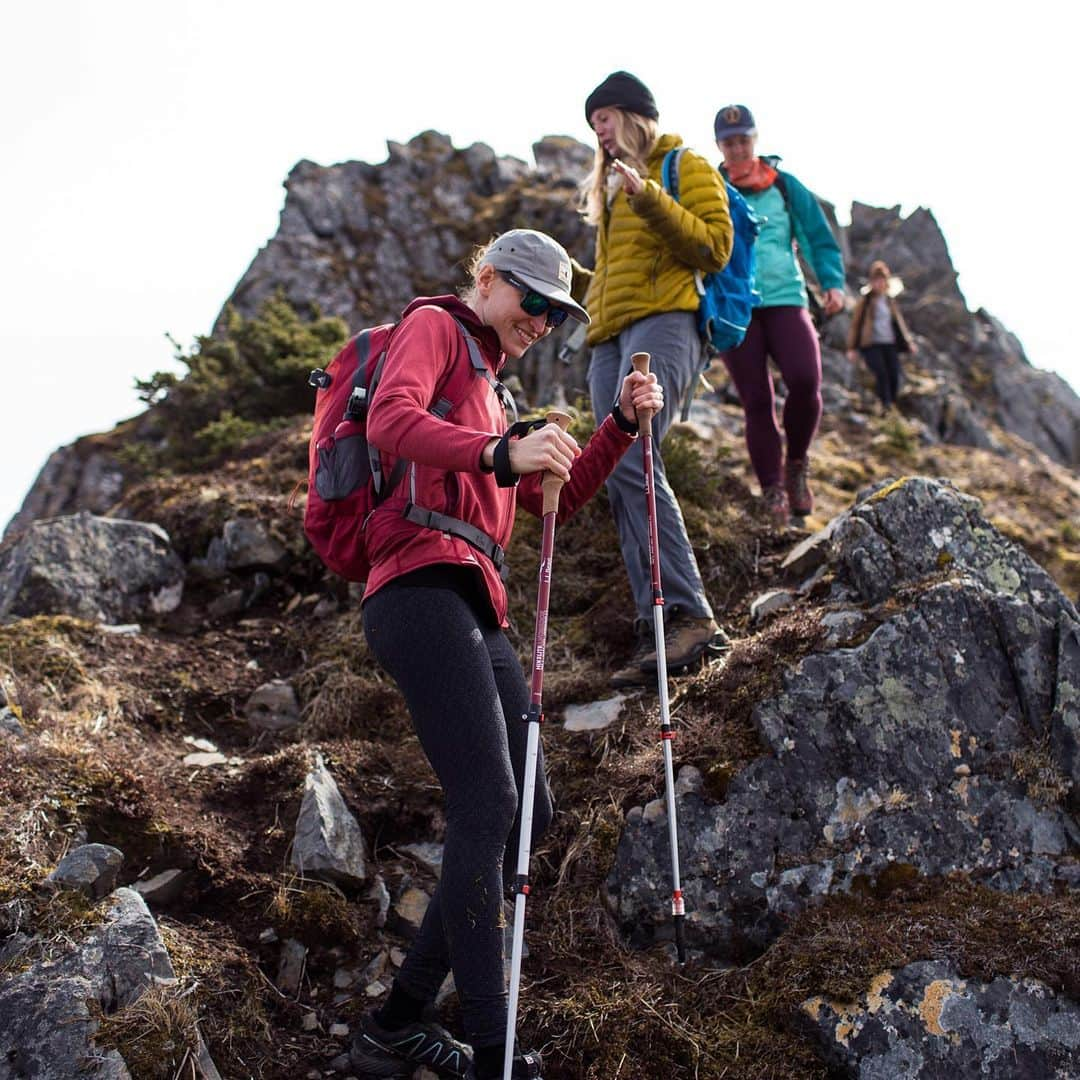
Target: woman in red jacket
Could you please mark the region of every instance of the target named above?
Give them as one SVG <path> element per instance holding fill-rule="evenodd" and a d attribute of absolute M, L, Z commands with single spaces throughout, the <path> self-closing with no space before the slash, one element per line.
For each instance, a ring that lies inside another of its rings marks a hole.
<path fill-rule="evenodd" d="M 589 315 L 570 297 L 571 263 L 564 249 L 544 233 L 514 229 L 493 240 L 474 260 L 471 286 L 462 299 L 446 296 L 413 301 L 393 335 L 367 429 L 368 441 L 380 449 L 386 471 L 400 458 L 411 463 L 397 490 L 372 515 L 366 531 L 372 567 L 363 602 L 364 630 L 371 650 L 405 695 L 415 731 L 444 791 L 446 823 L 441 877 L 414 942 L 383 1008 L 364 1018 L 351 1049 L 352 1065 L 363 1075 L 402 1076 L 422 1063 L 443 1076 L 486 1078 L 502 1076 L 507 1010 L 503 949 L 503 894 L 515 870 L 520 792 L 523 780 L 529 689 L 515 651 L 504 634 L 508 601 L 499 573 L 517 502 L 540 514 L 542 473 L 550 470 L 564 480 L 558 518 L 566 519 L 596 491 L 637 435 L 636 408 L 660 410 L 664 396 L 654 377 L 632 373 L 623 380 L 618 401 L 584 448 L 553 424 L 526 431 L 507 426 L 497 376 L 507 358 L 516 358 L 568 317 L 587 324 Z M 425 1017 L 447 973 L 452 969 L 469 1046 L 456 1041 Z M 433 404 L 458 364 L 476 370 L 465 398 L 439 410 Z M 538 769 L 533 826 L 534 839 L 551 821 L 551 803 L 541 759 Z M 539 1055 L 519 1051 L 514 1060 L 514 1077 L 540 1077 Z M 436 529 L 419 524 L 409 506 L 435 512 Z"/>

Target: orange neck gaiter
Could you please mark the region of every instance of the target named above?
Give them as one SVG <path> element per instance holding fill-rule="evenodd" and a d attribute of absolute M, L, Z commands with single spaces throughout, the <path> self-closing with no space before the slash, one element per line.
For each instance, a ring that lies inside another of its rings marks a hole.
<path fill-rule="evenodd" d="M 771 186 L 776 180 L 777 170 L 760 158 L 755 158 L 749 161 L 737 162 L 725 167 L 729 181 L 739 190 L 761 191 Z"/>

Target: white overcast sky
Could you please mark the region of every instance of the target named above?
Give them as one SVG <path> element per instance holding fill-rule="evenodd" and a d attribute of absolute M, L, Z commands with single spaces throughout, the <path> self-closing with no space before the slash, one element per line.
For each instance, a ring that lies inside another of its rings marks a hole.
<path fill-rule="evenodd" d="M 786 167 L 837 205 L 843 221 L 851 201 L 932 209 L 944 231 L 970 307 L 984 306 L 1018 334 L 1035 366 L 1056 370 L 1080 390 L 1080 359 L 1071 321 L 1080 224 L 1077 190 L 1079 92 L 1073 34 L 1062 23 L 1069 6 L 1050 2 L 799 2 L 642 4 L 517 0 L 472 3 L 189 0 L 45 0 L 0 8 L 0 210 L 3 214 L 0 290 L 0 529 L 14 512 L 51 450 L 139 411 L 132 381 L 172 364 L 168 333 L 187 347 L 211 322 L 256 252 L 275 232 L 284 194 L 281 184 L 295 162 L 384 161 L 386 140 L 404 141 L 428 127 L 449 134 L 459 147 L 478 141 L 531 161 L 531 143 L 546 133 L 589 138 L 582 102 L 610 71 L 625 67 L 647 82 L 659 103 L 662 127 L 715 158 L 711 120 L 720 104 L 750 104 L 759 122 L 759 150 L 783 154 Z"/>

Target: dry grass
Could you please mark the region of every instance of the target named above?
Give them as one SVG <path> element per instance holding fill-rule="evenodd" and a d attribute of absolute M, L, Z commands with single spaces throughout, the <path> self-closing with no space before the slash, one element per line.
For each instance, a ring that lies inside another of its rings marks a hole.
<path fill-rule="evenodd" d="M 110 1014 L 100 1015 L 96 1043 L 103 1048 L 118 1050 L 134 1080 L 197 1080 L 199 1075 L 195 1060 L 199 1037 L 194 984 L 155 983 L 144 991 L 134 1002 Z"/>

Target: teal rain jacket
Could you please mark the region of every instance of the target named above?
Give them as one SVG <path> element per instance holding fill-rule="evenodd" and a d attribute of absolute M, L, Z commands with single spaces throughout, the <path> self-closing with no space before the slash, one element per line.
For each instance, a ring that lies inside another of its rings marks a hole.
<path fill-rule="evenodd" d="M 776 183 L 761 191 L 739 190 L 763 223 L 755 247 L 756 267 L 755 286 L 762 296 L 760 307 L 789 305 L 808 307 L 806 284 L 792 241 L 812 268 L 823 290 L 845 287 L 845 277 L 842 255 L 826 218 L 815 196 L 789 172 L 780 172 L 787 194 L 787 202 Z M 764 161 L 775 168 L 780 157 L 763 157 Z"/>

